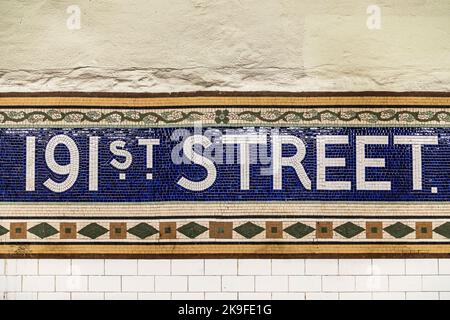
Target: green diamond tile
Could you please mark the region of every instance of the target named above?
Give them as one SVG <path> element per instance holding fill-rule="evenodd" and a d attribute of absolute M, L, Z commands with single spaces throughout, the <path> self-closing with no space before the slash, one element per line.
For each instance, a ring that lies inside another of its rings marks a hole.
<path fill-rule="evenodd" d="M 357 235 L 364 231 L 365 229 L 353 223 L 349 222 L 346 223 L 341 225 L 335 228 L 334 230 L 339 234 L 346 238 L 352 238 Z"/>
<path fill-rule="evenodd" d="M 434 232 L 438 233 L 438 234 L 447 238 L 450 238 L 450 222 L 447 222 L 439 226 L 434 229 Z"/>
<path fill-rule="evenodd" d="M 208 230 L 208 228 L 194 222 L 193 222 L 186 224 L 177 229 L 178 231 L 179 232 L 188 237 L 192 239 L 196 238 L 197 237 L 203 233 Z"/>
<path fill-rule="evenodd" d="M 29 232 L 37 236 L 42 239 L 52 236 L 60 232 L 52 226 L 47 223 L 41 223 L 29 229 L 28 232 Z"/>
<path fill-rule="evenodd" d="M 246 223 L 235 228 L 234 229 L 236 232 L 248 239 L 252 238 L 260 233 L 265 230 L 265 229 L 253 223 L 249 222 Z"/>
<path fill-rule="evenodd" d="M 80 230 L 78 233 L 84 236 L 88 237 L 92 239 L 95 239 L 108 232 L 108 229 L 107 229 L 100 225 L 96 223 L 91 223 Z"/>
<path fill-rule="evenodd" d="M 1 236 L 9 232 L 9 230 L 4 227 L 0 225 L 0 236 Z"/>
<path fill-rule="evenodd" d="M 141 223 L 129 229 L 128 232 L 129 233 L 140 238 L 140 239 L 144 239 L 158 233 L 159 232 L 157 229 L 150 225 L 146 223 Z"/>
<path fill-rule="evenodd" d="M 302 238 L 309 234 L 315 230 L 313 227 L 298 222 L 284 229 L 285 232 L 294 237 L 298 239 L 301 238 Z"/>
<path fill-rule="evenodd" d="M 411 233 L 414 232 L 414 229 L 412 228 L 411 227 L 399 222 L 396 223 L 385 228 L 383 229 L 387 232 L 392 236 L 396 238 L 402 238 Z"/>

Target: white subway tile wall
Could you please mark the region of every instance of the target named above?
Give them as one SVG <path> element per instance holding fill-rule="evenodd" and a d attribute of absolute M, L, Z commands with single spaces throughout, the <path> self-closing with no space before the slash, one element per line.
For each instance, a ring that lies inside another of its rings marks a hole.
<path fill-rule="evenodd" d="M 18 299 L 23 300 L 90 299 L 139 299 L 144 300 L 167 299 L 215 300 L 228 299 L 256 300 L 267 299 L 281 300 L 358 299 L 393 299 L 397 300 L 432 299 L 450 300 L 450 259 L 328 259 L 324 260 L 308 259 L 285 260 L 281 259 L 245 260 L 228 259 L 206 260 L 50 260 L 0 259 L 0 299 L 11 300 Z"/>

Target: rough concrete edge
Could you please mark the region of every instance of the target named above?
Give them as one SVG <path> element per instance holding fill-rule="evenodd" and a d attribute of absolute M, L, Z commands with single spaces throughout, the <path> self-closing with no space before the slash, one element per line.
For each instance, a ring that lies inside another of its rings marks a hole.
<path fill-rule="evenodd" d="M 450 92 L 450 72 L 444 68 L 439 70 L 419 70 L 415 68 L 410 70 L 394 70 L 390 68 L 369 71 L 355 69 L 350 73 L 335 70 L 329 66 L 322 66 L 309 70 L 301 68 L 282 68 L 270 67 L 266 68 L 222 67 L 213 69 L 204 67 L 178 69 L 174 68 L 120 68 L 81 67 L 66 69 L 12 70 L 0 69 L 0 92 L 38 92 L 61 91 L 134 92 L 219 91 L 291 91 L 295 92 L 308 91 L 437 91 Z"/>

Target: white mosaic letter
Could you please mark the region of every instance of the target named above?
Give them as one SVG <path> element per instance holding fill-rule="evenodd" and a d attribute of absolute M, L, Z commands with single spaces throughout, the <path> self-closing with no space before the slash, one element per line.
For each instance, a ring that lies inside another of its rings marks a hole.
<path fill-rule="evenodd" d="M 351 181 L 326 181 L 326 169 L 329 167 L 346 167 L 346 158 L 326 158 L 326 144 L 348 144 L 349 142 L 348 136 L 317 136 L 317 190 L 351 190 Z"/>
<path fill-rule="evenodd" d="M 178 185 L 179 185 L 186 189 L 193 191 L 203 191 L 211 187 L 214 183 L 216 179 L 217 175 L 217 171 L 215 166 L 213 162 L 209 159 L 199 154 L 194 151 L 194 147 L 197 143 L 205 148 L 207 148 L 212 144 L 210 140 L 206 137 L 202 135 L 195 135 L 185 139 L 183 147 L 183 151 L 185 156 L 191 161 L 195 164 L 203 166 L 207 170 L 207 175 L 205 179 L 201 181 L 193 181 L 183 177 L 178 181 Z"/>
<path fill-rule="evenodd" d="M 138 144 L 142 146 L 146 146 L 146 167 L 149 169 L 153 168 L 153 147 L 160 144 L 160 140 L 158 139 L 138 139 Z M 151 173 L 147 173 L 147 180 L 151 180 L 153 177 Z"/>
<path fill-rule="evenodd" d="M 239 145 L 240 159 L 240 186 L 241 190 L 250 190 L 250 155 L 249 148 L 251 144 L 267 144 L 267 137 L 264 135 L 249 135 L 224 135 L 222 141 L 225 144 L 235 144 Z"/>
<path fill-rule="evenodd" d="M 46 163 L 50 170 L 59 175 L 67 175 L 67 179 L 62 182 L 56 182 L 50 178 L 44 182 L 44 186 L 54 192 L 61 193 L 66 191 L 72 187 L 78 178 L 79 170 L 79 150 L 74 140 L 65 135 L 57 135 L 50 140 L 46 147 L 45 154 Z M 55 159 L 55 149 L 60 144 L 65 146 L 68 150 L 70 159 L 69 163 L 65 165 L 58 164 Z"/>
<path fill-rule="evenodd" d="M 307 190 L 311 190 L 311 181 L 307 175 L 306 171 L 301 163 L 304 159 L 306 154 L 306 148 L 304 142 L 300 139 L 294 136 L 275 135 L 272 137 L 273 167 L 273 186 L 274 190 L 282 190 L 282 167 L 289 166 L 294 168 L 298 177 L 303 185 Z M 295 146 L 298 152 L 293 156 L 289 157 L 282 157 L 282 148 L 283 144 L 291 144 Z"/>
<path fill-rule="evenodd" d="M 388 136 L 356 136 L 356 174 L 357 190 L 380 190 L 391 191 L 391 181 L 366 181 L 366 168 L 371 167 L 385 168 L 385 158 L 366 158 L 365 151 L 366 145 L 387 145 L 389 140 L 388 141 Z"/>
<path fill-rule="evenodd" d="M 113 141 L 110 145 L 110 151 L 116 156 L 123 157 L 124 161 L 123 162 L 119 162 L 119 161 L 115 159 L 111 160 L 110 164 L 115 168 L 119 170 L 125 170 L 129 168 L 131 166 L 132 162 L 132 156 L 130 152 L 124 149 L 126 144 L 124 141 L 116 140 L 117 141 Z M 119 175 L 119 179 L 121 180 L 125 180 L 125 173 L 121 172 Z"/>
<path fill-rule="evenodd" d="M 26 191 L 35 191 L 35 145 L 36 137 L 31 137 L 31 136 L 26 138 Z"/>
<path fill-rule="evenodd" d="M 100 137 L 90 137 L 89 140 L 89 191 L 98 191 L 98 147 L 100 139 Z"/>
<path fill-rule="evenodd" d="M 422 145 L 438 145 L 438 137 L 434 136 L 394 136 L 394 144 L 410 145 L 412 146 L 413 176 L 413 190 L 422 190 Z"/>

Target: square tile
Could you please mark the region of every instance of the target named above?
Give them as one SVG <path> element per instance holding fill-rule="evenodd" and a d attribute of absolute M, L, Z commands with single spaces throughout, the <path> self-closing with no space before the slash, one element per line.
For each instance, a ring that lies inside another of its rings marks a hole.
<path fill-rule="evenodd" d="M 212 220 L 209 224 L 209 232 L 210 238 L 215 239 L 230 239 L 232 238 L 233 228 L 233 223 L 231 222 L 214 222 Z"/>
<path fill-rule="evenodd" d="M 329 239 L 333 238 L 333 223 L 331 222 L 317 222 L 316 225 L 316 237 L 319 239 Z"/>
<path fill-rule="evenodd" d="M 176 222 L 161 222 L 159 225 L 160 240 L 161 239 L 176 239 L 177 237 Z"/>
<path fill-rule="evenodd" d="M 383 237 L 383 226 L 382 222 L 367 222 L 366 225 L 366 238 L 369 239 L 382 239 Z"/>
<path fill-rule="evenodd" d="M 430 222 L 416 222 L 416 238 L 419 239 L 432 239 L 433 235 L 433 230 L 432 223 Z"/>
<path fill-rule="evenodd" d="M 271 239 L 282 239 L 283 237 L 283 223 L 281 222 L 277 222 L 269 221 L 267 222 L 266 223 L 266 238 Z"/>
<path fill-rule="evenodd" d="M 76 239 L 77 237 L 77 227 L 76 223 L 60 223 L 60 239 Z"/>
<path fill-rule="evenodd" d="M 11 223 L 10 226 L 10 238 L 13 239 L 26 239 L 27 237 L 27 224 L 25 223 Z"/>
<path fill-rule="evenodd" d="M 110 239 L 126 239 L 127 237 L 127 224 L 125 223 L 110 223 Z"/>

